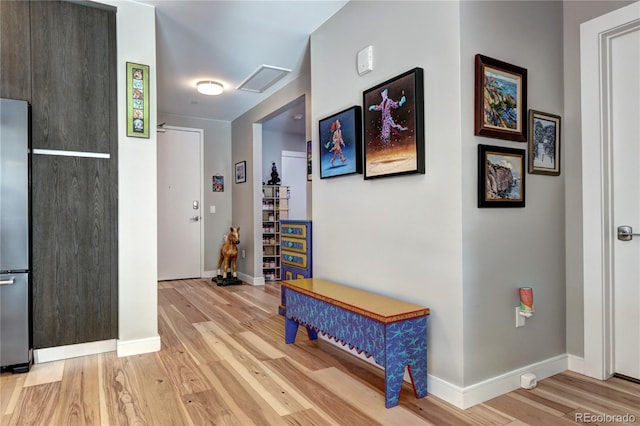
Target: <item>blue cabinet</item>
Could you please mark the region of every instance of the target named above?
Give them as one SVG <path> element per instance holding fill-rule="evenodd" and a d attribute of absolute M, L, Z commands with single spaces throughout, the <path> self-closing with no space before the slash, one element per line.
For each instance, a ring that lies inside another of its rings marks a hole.
<path fill-rule="evenodd" d="M 312 277 L 312 226 L 311 221 L 305 220 L 297 220 L 281 219 L 280 224 L 281 272 L 280 276 L 282 280 L 292 280 Z M 281 304 L 279 308 L 280 315 L 284 313 L 284 292 L 281 295 Z"/>

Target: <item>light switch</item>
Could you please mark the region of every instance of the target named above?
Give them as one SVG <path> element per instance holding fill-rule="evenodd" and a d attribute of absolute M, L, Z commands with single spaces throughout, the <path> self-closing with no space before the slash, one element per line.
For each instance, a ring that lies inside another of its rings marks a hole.
<path fill-rule="evenodd" d="M 211 205 L 210 208 L 210 213 L 213 214 L 216 212 L 216 207 L 215 205 Z"/>

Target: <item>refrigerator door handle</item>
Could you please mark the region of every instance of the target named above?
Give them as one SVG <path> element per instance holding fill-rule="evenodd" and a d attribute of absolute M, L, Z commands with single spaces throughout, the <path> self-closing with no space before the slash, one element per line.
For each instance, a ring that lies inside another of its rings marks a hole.
<path fill-rule="evenodd" d="M 13 278 L 6 280 L 0 280 L 0 285 L 11 285 L 15 284 L 15 279 Z"/>

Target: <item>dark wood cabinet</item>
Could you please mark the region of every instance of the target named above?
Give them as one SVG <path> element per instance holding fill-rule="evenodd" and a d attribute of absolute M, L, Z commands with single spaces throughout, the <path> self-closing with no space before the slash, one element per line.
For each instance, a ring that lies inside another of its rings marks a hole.
<path fill-rule="evenodd" d="M 0 2 L 0 29 L 1 33 L 0 40 L 0 97 L 21 100 L 31 101 L 30 35 L 29 2 L 23 1 L 4 1 Z"/>
<path fill-rule="evenodd" d="M 32 160 L 33 175 L 37 182 L 33 189 L 34 208 L 33 213 L 33 279 L 34 283 L 33 304 L 34 342 L 36 348 L 49 347 L 117 338 L 117 263 L 113 256 L 117 240 L 112 228 L 111 218 L 113 214 L 110 159 L 104 159 L 43 155 L 35 155 Z"/>
<path fill-rule="evenodd" d="M 109 131 L 116 111 L 110 107 L 116 103 L 110 98 L 116 91 L 110 89 L 116 85 L 115 64 L 115 13 L 74 3 L 37 1 L 32 3 L 31 9 L 32 69 L 32 97 L 33 147 L 38 148 L 109 153 L 116 133 Z"/>
<path fill-rule="evenodd" d="M 31 68 L 32 80 L 32 222 L 33 344 L 36 349 L 117 338 L 117 117 L 115 12 L 74 2 L 34 1 L 30 3 Z"/>

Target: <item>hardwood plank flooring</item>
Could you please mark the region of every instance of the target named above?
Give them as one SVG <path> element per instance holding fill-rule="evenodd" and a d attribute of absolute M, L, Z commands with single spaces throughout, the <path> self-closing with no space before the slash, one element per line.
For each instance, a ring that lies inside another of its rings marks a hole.
<path fill-rule="evenodd" d="M 567 425 L 588 423 L 577 421 L 584 415 L 631 415 L 635 424 L 640 424 L 640 385 L 615 378 L 602 382 L 569 371 L 541 381 L 535 390 L 517 390 L 463 411 L 431 395 L 421 399 L 415 399 L 410 383 L 403 384 L 399 406 L 386 410 L 384 406 L 384 371 L 322 340 L 309 341 L 302 326 L 295 344 L 284 344 L 284 318 L 276 313 L 280 301 L 279 282 L 257 287 L 245 285 L 218 288 L 207 279 L 163 281 L 158 284 L 158 326 L 162 344 L 161 352 L 118 358 L 114 352 L 37 365 L 25 375 L 3 373 L 0 377 L 0 425 L 7 425 L 258 425 L 403 425 Z"/>

